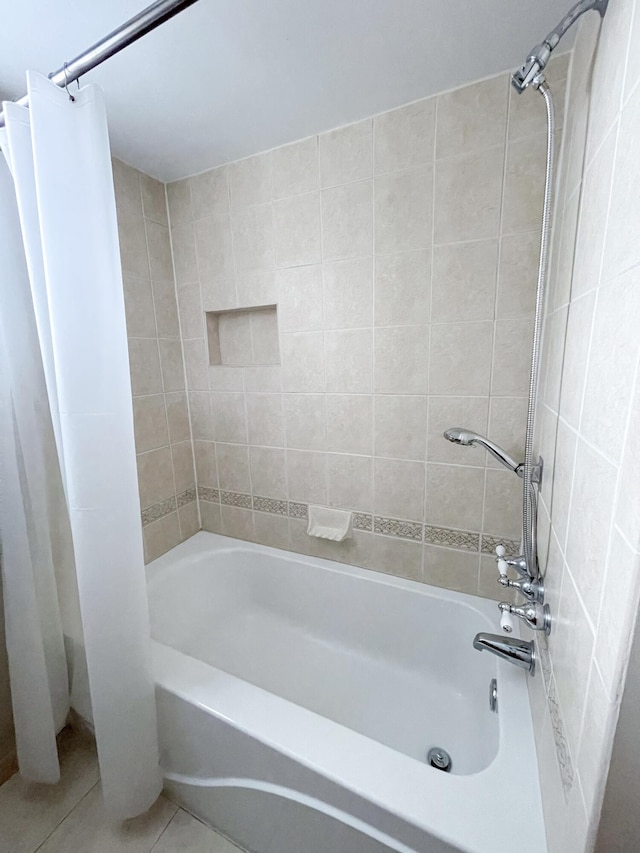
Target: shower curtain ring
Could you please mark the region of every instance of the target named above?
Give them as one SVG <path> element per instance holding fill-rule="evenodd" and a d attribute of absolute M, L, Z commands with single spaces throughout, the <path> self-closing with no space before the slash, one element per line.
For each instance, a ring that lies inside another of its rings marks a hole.
<path fill-rule="evenodd" d="M 65 78 L 64 87 L 66 91 L 71 102 L 75 102 L 75 97 L 70 93 L 68 88 L 67 73 L 67 69 L 68 63 L 64 62 L 63 66 L 64 76 Z M 79 88 L 79 82 L 78 85 Z"/>

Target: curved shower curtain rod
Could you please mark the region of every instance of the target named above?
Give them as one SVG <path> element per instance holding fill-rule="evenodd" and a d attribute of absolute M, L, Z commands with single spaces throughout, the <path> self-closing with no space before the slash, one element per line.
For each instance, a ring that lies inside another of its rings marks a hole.
<path fill-rule="evenodd" d="M 150 5 L 70 61 L 64 63 L 62 67 L 48 75 L 52 82 L 64 89 L 68 83 L 74 81 L 175 16 L 188 7 L 194 4 L 198 0 L 157 0 Z M 28 104 L 28 96 L 26 95 L 15 102 L 23 107 Z M 0 127 L 4 126 L 4 114 L 0 111 Z"/>

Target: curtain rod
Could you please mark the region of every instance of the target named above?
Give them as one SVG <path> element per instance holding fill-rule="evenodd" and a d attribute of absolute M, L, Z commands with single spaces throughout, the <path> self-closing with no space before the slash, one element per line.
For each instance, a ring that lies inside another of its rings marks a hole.
<path fill-rule="evenodd" d="M 48 75 L 52 82 L 61 87 L 76 80 L 106 60 L 167 21 L 194 3 L 198 0 L 157 0 L 72 60 Z M 28 104 L 28 98 L 26 94 L 15 102 L 23 107 Z M 0 111 L 0 127 L 4 126 L 4 114 Z"/>

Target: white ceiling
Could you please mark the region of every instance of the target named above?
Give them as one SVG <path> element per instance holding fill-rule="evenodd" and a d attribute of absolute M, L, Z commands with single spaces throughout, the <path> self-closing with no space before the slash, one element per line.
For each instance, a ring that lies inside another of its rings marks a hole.
<path fill-rule="evenodd" d="M 553 27 L 571 0 L 405 0 L 202 0 L 95 70 L 87 78 L 105 88 L 113 154 L 165 182 L 353 121 L 399 105 L 522 64 L 529 49 Z M 48 73 L 68 61 L 142 8 L 145 0 L 20 0 L 3 9 L 0 60 L 0 90 L 12 98 L 23 94 L 25 68 Z"/>

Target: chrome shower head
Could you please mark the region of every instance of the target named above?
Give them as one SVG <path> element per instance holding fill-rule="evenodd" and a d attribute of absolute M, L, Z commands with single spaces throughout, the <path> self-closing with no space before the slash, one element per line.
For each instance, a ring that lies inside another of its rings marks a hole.
<path fill-rule="evenodd" d="M 489 439 L 465 428 L 454 427 L 446 430 L 442 435 L 450 442 L 464 446 L 471 446 L 476 444 L 482 447 L 487 451 L 499 462 L 507 468 L 520 476 L 522 475 L 523 465 L 515 460 L 505 451 Z"/>
<path fill-rule="evenodd" d="M 549 33 L 542 43 L 535 46 L 530 52 L 524 65 L 513 74 L 511 80 L 512 84 L 518 93 L 522 93 L 527 87 L 535 81 L 548 63 L 551 53 L 571 26 L 586 12 L 591 10 L 597 11 L 603 19 L 607 8 L 609 0 L 579 0 L 567 13 L 554 30 Z"/>
<path fill-rule="evenodd" d="M 465 446 L 470 446 L 478 439 L 482 438 L 481 436 L 471 431 L 461 428 L 455 427 L 446 430 L 443 435 L 450 442 Z"/>

